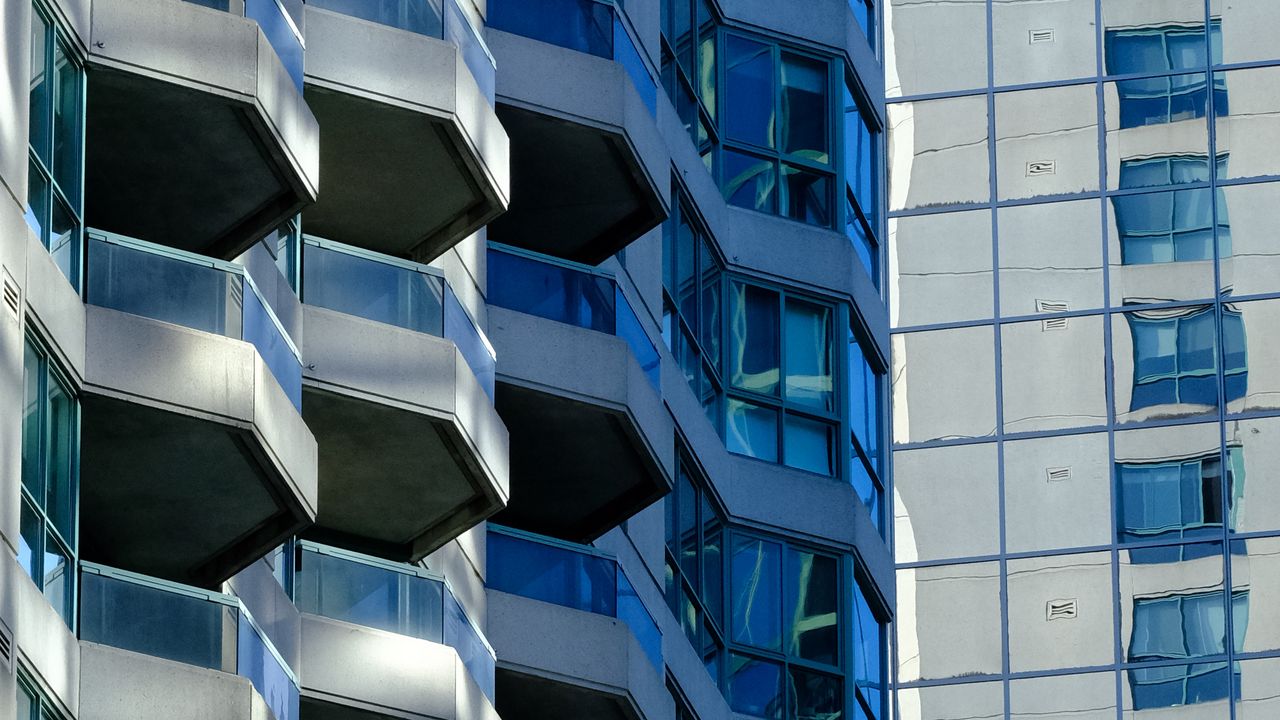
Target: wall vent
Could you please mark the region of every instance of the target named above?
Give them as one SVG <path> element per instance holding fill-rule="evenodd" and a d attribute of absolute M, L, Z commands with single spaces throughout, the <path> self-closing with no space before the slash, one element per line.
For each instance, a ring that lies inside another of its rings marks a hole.
<path fill-rule="evenodd" d="M 1029 177 L 1056 175 L 1056 160 L 1043 160 L 1041 161 L 1031 161 L 1026 163 L 1026 176 Z"/>
<path fill-rule="evenodd" d="M 1051 43 L 1055 42 L 1055 30 L 1051 28 L 1046 29 L 1034 29 L 1029 31 L 1029 44 L 1033 45 L 1038 44 Z"/>
<path fill-rule="evenodd" d="M 3 621 L 0 621 L 0 666 L 6 674 L 11 674 L 13 670 L 13 636 L 11 631 Z"/>
<path fill-rule="evenodd" d="M 1037 313 L 1064 313 L 1070 310 L 1069 304 L 1065 301 L 1060 301 L 1037 299 L 1035 303 Z M 1042 321 L 1042 331 L 1056 331 L 1068 329 L 1068 318 L 1051 318 Z"/>
<path fill-rule="evenodd" d="M 1060 331 L 1068 329 L 1068 318 L 1053 318 L 1042 321 L 1042 331 Z"/>
<path fill-rule="evenodd" d="M 1055 467 L 1046 469 L 1047 481 L 1051 483 L 1070 480 L 1072 476 L 1072 472 L 1070 467 Z"/>
<path fill-rule="evenodd" d="M 15 320 L 20 318 L 20 299 L 18 287 L 16 283 L 6 269 L 0 272 L 2 288 L 4 306 L 11 314 Z"/>
<path fill-rule="evenodd" d="M 1049 600 L 1046 604 L 1046 621 L 1061 620 L 1068 620 L 1077 618 L 1077 601 L 1074 597 L 1069 599 L 1061 599 Z"/>

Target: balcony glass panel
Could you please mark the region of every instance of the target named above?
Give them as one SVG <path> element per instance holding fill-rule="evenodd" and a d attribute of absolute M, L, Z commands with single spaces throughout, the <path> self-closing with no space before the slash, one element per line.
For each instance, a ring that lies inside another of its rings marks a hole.
<path fill-rule="evenodd" d="M 273 48 L 296 87 L 301 91 L 303 84 L 303 62 L 304 50 L 300 34 L 295 23 L 278 0 L 245 0 L 245 16 L 257 22 L 263 33 Z"/>
<path fill-rule="evenodd" d="M 495 656 L 490 646 L 470 620 L 442 578 L 431 576 L 422 568 L 385 561 L 310 543 L 302 543 L 303 561 L 295 576 L 294 603 L 300 611 L 449 646 L 456 650 L 464 666 L 490 700 L 494 698 Z"/>
<path fill-rule="evenodd" d="M 660 630 L 615 559 L 594 549 L 490 524 L 488 536 L 488 588 L 573 609 L 617 618 L 626 624 L 656 669 L 661 672 L 662 666 Z"/>
<path fill-rule="evenodd" d="M 267 366 L 295 407 L 301 409 L 301 366 L 298 353 L 287 334 L 241 266 L 96 230 L 90 232 L 87 303 L 248 342 L 254 345 Z"/>
<path fill-rule="evenodd" d="M 164 659 L 239 675 L 249 680 L 265 701 L 277 720 L 296 720 L 299 715 L 299 691 L 294 674 L 235 597 L 86 563 L 82 564 L 80 600 L 80 639 Z"/>
<path fill-rule="evenodd" d="M 489 304 L 595 331 L 618 336 L 627 342 L 653 388 L 658 391 L 660 359 L 655 347 L 614 278 L 585 267 L 547 258 L 539 258 L 490 246 L 488 254 Z"/>

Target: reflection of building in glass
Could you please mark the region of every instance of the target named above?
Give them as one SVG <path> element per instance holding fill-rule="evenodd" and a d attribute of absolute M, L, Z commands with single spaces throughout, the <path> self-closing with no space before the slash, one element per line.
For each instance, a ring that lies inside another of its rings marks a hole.
<path fill-rule="evenodd" d="M 1219 720 L 1277 716 L 1280 681 L 1280 625 L 1247 611 L 1280 599 L 1280 494 L 1262 480 L 1280 471 L 1280 290 L 1275 229 L 1280 220 L 1280 53 L 1266 27 L 1280 26 L 1280 5 L 1269 0 L 992 0 L 886 0 L 885 47 L 889 125 L 889 268 L 894 546 L 899 570 L 894 672 L 897 719 L 1078 717 L 1093 720 Z"/>

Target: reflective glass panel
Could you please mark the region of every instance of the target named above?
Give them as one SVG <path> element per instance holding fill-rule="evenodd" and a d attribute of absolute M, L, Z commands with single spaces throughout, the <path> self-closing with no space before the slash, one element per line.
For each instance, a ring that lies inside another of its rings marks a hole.
<path fill-rule="evenodd" d="M 727 138 L 764 147 L 774 147 L 774 66 L 772 47 L 732 34 L 725 36 L 726 68 L 726 94 L 727 110 L 724 125 Z"/>
<path fill-rule="evenodd" d="M 1057 318 L 1003 325 L 1001 329 L 1003 418 L 1005 432 L 1035 431 L 1106 424 L 1107 417 L 1105 344 L 1103 315 L 1078 317 Z"/>
<path fill-rule="evenodd" d="M 1280 494 L 1267 479 L 1280 474 L 1280 418 L 1260 418 L 1244 420 L 1229 420 L 1225 427 L 1225 437 L 1228 486 L 1227 493 L 1229 527 L 1238 532 L 1259 532 L 1280 529 Z"/>
<path fill-rule="evenodd" d="M 1019 672 L 1103 665 L 1113 662 L 1114 650 L 1111 557 L 1109 552 L 1008 560 L 1007 568 L 1008 620 L 1010 672 Z"/>
<path fill-rule="evenodd" d="M 1179 708 L 1175 712 L 1180 716 L 1199 719 L 1214 720 L 1228 717 L 1229 707 L 1227 702 L 1230 677 L 1227 662 L 1213 662 L 1136 668 L 1125 671 L 1123 683 L 1124 719 L 1129 720 L 1147 716 L 1158 717 L 1171 712 L 1170 708 Z"/>
<path fill-rule="evenodd" d="M 73 626 L 74 620 L 73 593 L 75 578 L 75 565 L 69 552 L 52 533 L 47 532 L 42 555 L 42 586 L 45 598 L 69 626 Z"/>
<path fill-rule="evenodd" d="M 888 106 L 888 155 L 891 160 L 889 180 L 889 204 L 891 211 L 965 203 L 981 203 L 990 200 L 987 105 L 985 96 L 953 98 L 893 104 Z M 956 8 L 970 3 L 954 3 Z M 926 10 L 932 13 L 934 6 L 927 6 Z"/>
<path fill-rule="evenodd" d="M 23 409 L 21 475 L 23 485 L 34 499 L 41 501 L 45 498 L 45 477 L 41 452 L 43 433 L 42 411 L 44 399 L 41 394 L 40 385 L 43 367 L 41 358 L 33 346 L 26 342 L 24 346 L 23 377 Z"/>
<path fill-rule="evenodd" d="M 1225 594 L 1223 590 L 1223 547 L 1221 543 L 1198 544 L 1124 549 L 1120 551 L 1119 579 L 1122 651 L 1127 662 L 1138 662 L 1202 657 L 1224 653 L 1226 649 Z"/>
<path fill-rule="evenodd" d="M 1090 84 L 1002 93 L 995 95 L 997 174 L 1000 199 L 1014 199 L 1091 191 L 1099 189 L 1098 134 L 1097 103 L 1095 85 Z"/>
<path fill-rule="evenodd" d="M 46 165 L 50 162 L 50 96 L 53 85 L 46 76 L 50 36 L 49 27 L 41 12 L 33 10 L 31 14 L 31 39 L 29 93 L 29 144 Z"/>
<path fill-rule="evenodd" d="M 1280 66 L 1238 70 L 1214 74 L 1215 101 L 1225 105 L 1228 93 L 1230 98 L 1229 112 L 1215 106 L 1216 129 L 1215 142 L 1219 157 L 1227 156 L 1229 160 L 1218 163 L 1218 179 L 1255 177 L 1280 174 L 1280 151 L 1276 146 L 1280 133 Z M 1267 14 L 1274 14 L 1275 10 L 1267 9 Z M 1250 36 L 1258 33 L 1252 31 L 1244 34 Z"/>
<path fill-rule="evenodd" d="M 999 674 L 1002 669 L 1000 579 L 999 562 L 898 569 L 896 575 L 899 602 L 894 624 L 897 635 L 898 681 L 938 680 L 984 674 Z M 941 719 L 964 716 L 954 712 L 946 715 L 928 714 L 923 716 Z M 900 697 L 900 711 L 905 708 L 905 700 Z M 914 598 L 904 603 L 902 598 Z M 965 622 L 955 622 L 961 616 Z"/>
<path fill-rule="evenodd" d="M 890 240 L 896 250 L 889 254 L 890 301 L 890 321 L 892 326 L 899 327 L 991 318 L 994 294 L 992 274 L 992 213 L 985 210 L 891 218 L 888 222 Z"/>
<path fill-rule="evenodd" d="M 49 206 L 52 194 L 48 180 L 35 161 L 29 161 L 27 205 L 24 219 L 42 243 L 47 243 L 48 239 L 46 235 L 48 222 Z"/>
<path fill-rule="evenodd" d="M 697 515 L 698 511 L 697 493 L 687 471 L 682 465 L 678 473 L 677 526 L 678 537 L 677 542 L 678 558 L 681 570 L 690 581 L 697 582 L 699 577 L 698 570 L 698 554 L 699 548 Z"/>
<path fill-rule="evenodd" d="M 871 610 L 861 585 L 856 585 L 854 591 L 853 645 L 854 661 L 853 672 L 858 691 L 866 700 L 878 717 L 883 698 L 886 669 L 885 640 L 882 626 Z"/>
<path fill-rule="evenodd" d="M 1200 73 L 1106 83 L 1103 87 L 1107 137 L 1107 166 L 1108 188 L 1115 189 L 1126 183 L 1130 187 L 1146 184 L 1140 164 L 1159 157 L 1203 159 L 1208 157 L 1207 105 L 1206 74 Z M 1169 170 L 1174 174 L 1170 181 L 1183 182 L 1203 171 L 1188 165 Z M 1135 169 L 1123 170 L 1128 165 Z"/>
<path fill-rule="evenodd" d="M 770 395 L 778 394 L 779 376 L 780 303 L 777 292 L 735 281 L 731 287 L 729 327 L 729 383 L 734 387 Z"/>
<path fill-rule="evenodd" d="M 1099 200 L 1079 200 L 1066 202 L 1004 207 L 998 210 L 999 233 L 1000 311 L 1006 317 L 1101 308 L 1104 303 L 1101 224 L 1101 204 Z"/>
<path fill-rule="evenodd" d="M 1272 620 L 1270 606 L 1280 582 L 1280 538 L 1271 537 L 1232 541 L 1229 558 L 1232 576 L 1232 626 L 1233 646 L 1236 652 L 1260 652 L 1280 649 L 1280 630 Z"/>
<path fill-rule="evenodd" d="M 375 565 L 308 550 L 304 555 L 302 566 L 296 577 L 296 603 L 300 610 L 359 625 L 443 643 L 443 583 Z M 526 558 L 526 565 L 533 564 Z"/>
<path fill-rule="evenodd" d="M 1074 720 L 1116 720 L 1116 677 L 1114 672 L 1056 676 L 1015 680 L 1010 683 L 1010 720 L 1040 720 L 1044 718 L 1070 718 Z M 1109 601 L 1104 607 L 1110 610 Z"/>
<path fill-rule="evenodd" d="M 832 203 L 831 198 L 833 182 L 832 176 L 819 172 L 814 172 L 786 163 L 782 163 L 783 199 L 783 215 L 789 218 L 828 228 L 832 222 Z"/>
<path fill-rule="evenodd" d="M 51 523 L 64 540 L 75 545 L 76 506 L 77 491 L 74 472 L 77 432 L 76 413 L 74 401 L 58 380 L 51 376 L 48 380 L 47 406 L 48 442 L 46 453 L 47 479 L 48 484 L 45 509 Z"/>
<path fill-rule="evenodd" d="M 901 689 L 896 694 L 898 717 L 904 720 L 979 720 L 1003 717 L 1005 708 L 1003 684 L 999 682 L 970 683 Z"/>
<path fill-rule="evenodd" d="M 993 59 L 995 84 L 1000 86 L 1091 77 L 1096 74 L 1096 33 L 1094 0 L 1059 0 L 1048 6 L 1040 0 L 1004 0 L 992 6 Z"/>
<path fill-rule="evenodd" d="M 786 375 L 785 392 L 788 402 L 811 406 L 825 410 L 834 410 L 834 393 L 832 367 L 832 308 L 789 298 L 785 307 L 786 326 L 785 331 L 786 344 L 785 357 Z"/>
<path fill-rule="evenodd" d="M 784 462 L 789 466 L 815 473 L 829 476 L 834 474 L 833 438 L 836 430 L 831 423 L 787 413 L 785 418 L 784 437 Z"/>
<path fill-rule="evenodd" d="M 755 717 L 782 720 L 785 706 L 782 677 L 783 670 L 780 664 L 733 653 L 729 657 L 727 694 L 730 707 L 733 711 Z"/>
<path fill-rule="evenodd" d="M 731 452 L 771 462 L 778 462 L 778 412 L 770 408 L 728 397 L 726 404 L 725 439 L 726 448 Z"/>
<path fill-rule="evenodd" d="M 777 169 L 775 161 L 748 155 L 725 148 L 720 151 L 723 175 L 721 183 L 722 189 L 728 202 L 734 206 L 770 213 L 777 213 Z"/>
<path fill-rule="evenodd" d="M 999 553 L 999 505 L 997 453 L 995 444 L 984 443 L 896 452 L 894 456 L 894 473 L 896 554 L 898 562 L 918 562 Z"/>
<path fill-rule="evenodd" d="M 1274 229 L 1280 226 L 1280 182 L 1221 187 L 1219 214 L 1230 218 L 1229 239 L 1225 244 L 1223 234 L 1227 229 L 1219 226 L 1220 283 L 1222 289 L 1231 288 L 1233 295 L 1240 296 L 1273 292 L 1276 288 L 1276 278 L 1280 276 L 1280 235 Z"/>
<path fill-rule="evenodd" d="M 1129 313 L 1112 317 L 1112 341 L 1117 422 L 1130 422 L 1159 417 L 1189 417 L 1213 412 L 1218 404 L 1216 324 L 1212 308 L 1192 307 Z"/>
<path fill-rule="evenodd" d="M 1118 541 L 1133 542 L 1220 537 L 1226 517 L 1223 511 L 1223 483 L 1235 483 L 1230 466 L 1224 479 L 1217 425 L 1201 424 L 1130 431 L 1116 434 L 1115 465 Z"/>
<path fill-rule="evenodd" d="M 785 651 L 789 655 L 835 666 L 839 664 L 839 645 L 840 641 L 838 616 L 841 591 L 837 559 L 830 557 L 788 548 L 785 571 Z"/>
<path fill-rule="evenodd" d="M 731 562 L 731 585 L 732 637 L 735 642 L 771 650 L 783 651 L 781 621 L 783 613 L 781 591 L 782 586 L 781 547 L 776 543 L 739 535 L 734 535 Z"/>
<path fill-rule="evenodd" d="M 79 287 L 79 276 L 78 259 L 80 255 L 81 238 L 80 227 L 74 215 L 56 195 L 52 200 L 49 234 L 49 251 L 62 274 L 72 283 L 73 287 Z"/>
<path fill-rule="evenodd" d="M 1236 720 L 1268 720 L 1280 715 L 1280 694 L 1276 694 L 1276 688 L 1280 686 L 1280 657 L 1239 662 L 1235 665 L 1240 669 L 1236 674 L 1235 713 Z"/>
<path fill-rule="evenodd" d="M 1273 60 L 1280 57 L 1280 50 L 1266 37 L 1266 33 L 1258 34 L 1254 31 L 1261 27 L 1269 28 L 1280 26 L 1280 6 L 1270 0 L 1232 0 L 1228 2 L 1214 0 L 1211 7 L 1211 14 L 1216 19 L 1221 18 L 1222 33 L 1215 34 L 1214 40 L 1222 46 L 1215 49 L 1215 62 L 1234 63 Z"/>
<path fill-rule="evenodd" d="M 828 121 L 830 114 L 827 101 L 828 75 L 828 62 L 784 52 L 781 57 L 781 107 L 779 115 L 782 151 L 816 163 L 830 164 Z"/>
<path fill-rule="evenodd" d="M 892 395 L 893 401 L 893 439 L 895 444 L 950 438 L 991 436 L 995 431 L 995 379 L 993 331 L 991 327 L 966 328 L 898 334 L 891 337 L 894 362 Z M 957 368 L 964 368 L 964 382 L 957 382 Z"/>
<path fill-rule="evenodd" d="M 844 716 L 843 710 L 844 702 L 842 683 L 838 677 L 791 667 L 788 674 L 788 694 L 791 699 L 791 706 L 788 717 L 797 720 L 841 720 Z"/>
<path fill-rule="evenodd" d="M 885 49 L 892 57 L 886 59 L 886 66 L 896 68 L 896 78 L 890 74 L 886 87 L 887 97 L 908 96 L 927 93 L 985 88 L 987 79 L 987 4 L 981 0 L 959 0 L 944 3 L 913 0 L 890 0 L 885 11 Z M 956 28 L 964 28 L 964 32 L 956 32 Z"/>
<path fill-rule="evenodd" d="M 1004 448 L 1005 535 L 1007 551 L 1019 553 L 1064 548 L 1104 545 L 1111 541 L 1111 479 L 1108 441 L 1105 433 L 1036 438 L 1006 442 Z"/>
<path fill-rule="evenodd" d="M 846 83 L 843 92 L 844 142 L 846 180 L 859 207 L 874 232 L 879 233 L 879 209 L 878 205 L 880 165 L 877 161 L 879 146 L 879 135 L 872 131 L 853 93 Z"/>
<path fill-rule="evenodd" d="M 54 180 L 68 201 L 78 206 L 80 191 L 80 171 L 82 160 L 82 150 L 80 128 L 82 123 L 80 79 L 82 75 L 80 68 L 72 61 L 62 43 L 57 42 L 54 49 L 55 95 L 53 107 L 53 150 L 52 169 Z"/>
<path fill-rule="evenodd" d="M 1216 219 L 1212 192 L 1207 189 L 1191 189 L 1171 192 L 1111 197 L 1108 206 L 1112 305 L 1139 304 L 1213 297 L 1213 261 L 1215 249 L 1215 219 L 1217 232 L 1225 237 L 1229 231 L 1229 221 L 1225 207 L 1220 206 Z M 1226 246 L 1224 256 L 1231 255 Z"/>
<path fill-rule="evenodd" d="M 17 558 L 19 564 L 33 580 L 38 583 L 40 579 L 40 569 L 41 551 L 43 536 L 42 532 L 41 517 L 24 496 L 21 500 L 19 544 Z"/>

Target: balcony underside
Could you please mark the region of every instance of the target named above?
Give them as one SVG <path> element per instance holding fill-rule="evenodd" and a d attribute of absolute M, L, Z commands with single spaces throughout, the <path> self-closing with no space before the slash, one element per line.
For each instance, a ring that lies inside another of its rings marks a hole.
<path fill-rule="evenodd" d="M 86 223 L 101 229 L 230 260 L 315 198 L 317 182 L 318 128 L 299 91 L 254 21 L 184 2 L 168 0 L 94 0 L 87 91 L 85 181 Z"/>
<path fill-rule="evenodd" d="M 504 243 L 595 266 L 660 223 L 667 216 L 659 195 L 653 190 L 636 155 L 622 134 L 500 103 L 497 112 L 511 139 L 512 201 L 509 210 L 490 225 L 490 236 Z"/>
<path fill-rule="evenodd" d="M 214 587 L 311 522 L 315 505 L 315 445 L 301 418 L 250 344 L 96 307 L 90 306 L 87 344 L 89 361 L 82 407 L 81 506 L 81 552 L 84 559 L 185 584 Z"/>
<path fill-rule="evenodd" d="M 304 378 L 303 415 L 318 444 L 319 512 L 309 538 L 399 561 L 414 562 L 504 507 L 507 497 L 507 433 L 486 394 L 451 341 L 311 306 L 305 306 L 307 368 Z"/>
<path fill-rule="evenodd" d="M 507 670 L 500 669 L 497 675 L 496 691 L 503 720 L 541 720 L 558 717 L 578 717 L 596 720 L 635 720 L 637 715 L 617 696 L 548 679 Z"/>

